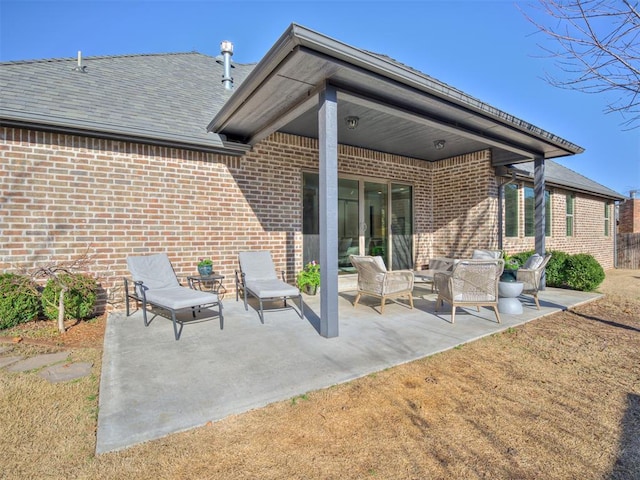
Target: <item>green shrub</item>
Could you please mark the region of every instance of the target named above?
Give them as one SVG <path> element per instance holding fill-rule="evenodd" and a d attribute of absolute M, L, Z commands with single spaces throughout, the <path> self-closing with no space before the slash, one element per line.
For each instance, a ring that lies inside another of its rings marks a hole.
<path fill-rule="evenodd" d="M 570 255 L 561 251 L 551 251 L 551 258 L 548 263 L 546 269 L 546 285 L 552 287 L 558 287 L 560 288 L 567 287 L 566 268 L 566 262 Z"/>
<path fill-rule="evenodd" d="M 36 284 L 27 276 L 10 273 L 0 274 L 0 329 L 5 329 L 10 328 L 20 323 L 28 322 L 37 318 L 40 312 L 40 302 L 39 293 Z"/>
<path fill-rule="evenodd" d="M 602 267 L 592 255 L 586 254 L 577 254 L 569 257 L 565 263 L 566 286 L 571 289 L 583 291 L 591 291 L 598 287 L 606 277 Z"/>
<path fill-rule="evenodd" d="M 93 312 L 97 294 L 97 284 L 94 278 L 84 274 L 61 274 L 58 279 L 70 288 L 64 295 L 65 319 L 81 319 L 89 317 Z M 58 318 L 58 306 L 61 289 L 60 283 L 51 277 L 48 281 L 42 293 L 42 305 L 45 316 L 49 319 L 54 320 Z"/>
<path fill-rule="evenodd" d="M 527 251 L 514 254 L 509 256 L 509 258 L 516 260 L 518 263 L 519 267 L 522 267 L 530 256 L 534 254 L 536 252 L 533 250 L 529 251 Z"/>

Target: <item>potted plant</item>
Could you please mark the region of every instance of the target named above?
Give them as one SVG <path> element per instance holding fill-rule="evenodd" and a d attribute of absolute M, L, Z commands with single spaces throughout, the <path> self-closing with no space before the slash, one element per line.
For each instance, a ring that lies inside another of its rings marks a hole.
<path fill-rule="evenodd" d="M 517 259 L 511 256 L 510 256 L 505 252 L 503 253 L 504 265 L 504 269 L 499 281 L 508 282 L 515 282 L 517 277 L 517 271 L 520 265 Z"/>
<path fill-rule="evenodd" d="M 319 263 L 315 261 L 311 261 L 305 265 L 302 271 L 299 272 L 297 276 L 297 285 L 300 290 L 304 291 L 308 294 L 313 295 L 317 294 L 317 289 L 320 285 L 320 267 Z"/>
<path fill-rule="evenodd" d="M 211 259 L 204 258 L 200 258 L 198 263 L 197 266 L 198 271 L 201 276 L 209 276 L 212 274 L 213 270 L 213 263 Z"/>

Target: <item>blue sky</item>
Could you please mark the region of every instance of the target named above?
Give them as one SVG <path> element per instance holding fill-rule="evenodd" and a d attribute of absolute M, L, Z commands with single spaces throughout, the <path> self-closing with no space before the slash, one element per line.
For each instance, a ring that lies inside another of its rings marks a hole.
<path fill-rule="evenodd" d="M 640 190 L 640 128 L 625 132 L 620 114 L 603 114 L 609 97 L 553 88 L 543 78 L 546 72 L 561 73 L 538 46 L 546 41 L 524 17 L 519 8 L 534 13 L 535 0 L 525 2 L 476 0 L 418 1 L 347 0 L 343 1 L 244 1 L 240 0 L 212 1 L 60 1 L 0 0 L 0 61 L 76 57 L 78 49 L 86 56 L 194 51 L 217 56 L 221 39 L 234 42 L 234 61 L 244 63 L 258 62 L 290 24 L 294 22 L 359 48 L 386 54 L 481 100 L 585 148 L 586 152 L 558 162 L 626 196 L 633 189 Z"/>

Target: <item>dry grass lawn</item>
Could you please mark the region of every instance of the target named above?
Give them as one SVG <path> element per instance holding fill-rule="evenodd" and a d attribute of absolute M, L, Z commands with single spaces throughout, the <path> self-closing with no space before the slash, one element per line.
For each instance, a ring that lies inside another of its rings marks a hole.
<path fill-rule="evenodd" d="M 318 391 L 196 429 L 98 457 L 94 456 L 103 319 L 74 327 L 65 335 L 52 341 L 22 342 L 14 351 L 48 351 L 73 347 L 73 358 L 95 362 L 93 376 L 69 383 L 50 384 L 32 372 L 18 374 L 0 370 L 0 478 L 103 479 L 283 479 L 287 478 L 334 479 L 635 479 L 640 478 L 640 270 L 610 271 L 600 290 L 608 294 L 602 299 L 454 349 L 345 384 Z"/>

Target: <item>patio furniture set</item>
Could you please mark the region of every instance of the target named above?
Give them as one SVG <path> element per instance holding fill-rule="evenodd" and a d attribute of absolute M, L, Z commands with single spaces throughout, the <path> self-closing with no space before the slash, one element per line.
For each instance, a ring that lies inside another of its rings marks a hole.
<path fill-rule="evenodd" d="M 536 306 L 540 309 L 537 295 L 542 274 L 550 256 L 533 255 L 517 274 L 516 288 L 508 288 L 499 281 L 504 265 L 500 251 L 476 250 L 471 259 L 436 258 L 430 260 L 429 269 L 417 271 L 405 270 L 388 271 L 381 256 L 350 255 L 350 262 L 358 273 L 357 292 L 354 302 L 355 308 L 363 295 L 373 296 L 381 299 L 380 314 L 384 313 L 384 306 L 387 299 L 407 298 L 412 309 L 414 283 L 417 278 L 431 284 L 432 291 L 437 291 L 436 311 L 446 302 L 452 305 L 451 323 L 454 323 L 456 307 L 487 306 L 494 309 L 499 324 L 500 320 L 499 312 L 514 314 L 522 313 L 522 306 L 516 297 L 522 293 L 533 294 Z M 166 253 L 144 256 L 131 256 L 126 259 L 131 278 L 124 278 L 126 315 L 130 315 L 131 301 L 141 305 L 144 325 L 149 326 L 148 310 L 154 308 L 164 310 L 170 313 L 176 341 L 180 338 L 184 322 L 177 317 L 178 311 L 190 309 L 194 320 L 198 311 L 207 308 L 216 308 L 222 330 L 224 325 L 223 309 L 220 290 L 224 275 L 188 276 L 189 288 L 181 285 Z M 303 298 L 299 289 L 285 282 L 283 271 L 279 279 L 269 251 L 248 251 L 238 253 L 239 269 L 235 271 L 236 298 L 238 302 L 242 291 L 245 309 L 248 310 L 248 295 L 254 296 L 259 302 L 258 313 L 260 320 L 264 325 L 264 301 L 280 300 L 284 302 L 284 308 L 289 308 L 288 299 L 297 304 L 297 313 L 304 318 Z"/>

